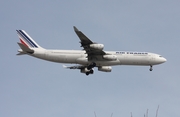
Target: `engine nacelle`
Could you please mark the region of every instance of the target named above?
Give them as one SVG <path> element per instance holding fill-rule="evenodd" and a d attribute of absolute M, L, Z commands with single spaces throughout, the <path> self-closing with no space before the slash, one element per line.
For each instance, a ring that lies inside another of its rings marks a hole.
<path fill-rule="evenodd" d="M 90 48 L 94 49 L 103 50 L 104 49 L 104 45 L 102 44 L 90 44 Z"/>
<path fill-rule="evenodd" d="M 117 56 L 115 55 L 103 55 L 103 58 L 107 60 L 117 60 Z"/>
<path fill-rule="evenodd" d="M 86 68 L 82 69 L 81 68 L 81 73 L 86 73 L 91 71 Z"/>
<path fill-rule="evenodd" d="M 94 70 L 92 69 L 89 70 L 86 68 L 82 69 L 81 68 L 81 73 L 85 73 L 87 75 L 95 73 L 94 72 Z"/>
<path fill-rule="evenodd" d="M 110 66 L 102 66 L 97 68 L 99 69 L 97 70 L 104 72 L 111 72 L 112 71 L 112 67 Z"/>

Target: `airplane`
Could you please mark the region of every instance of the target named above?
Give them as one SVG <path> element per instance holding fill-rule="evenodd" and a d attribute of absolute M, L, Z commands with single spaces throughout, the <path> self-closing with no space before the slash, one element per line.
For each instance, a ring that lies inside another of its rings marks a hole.
<path fill-rule="evenodd" d="M 30 56 L 49 61 L 53 62 L 69 64 L 79 64 L 77 65 L 71 66 L 67 66 L 63 65 L 64 68 L 73 69 L 79 69 L 81 73 L 83 73 L 87 75 L 95 73 L 94 72 L 94 68 L 97 67 L 99 72 L 100 71 L 105 72 L 109 72 L 113 71 L 111 66 L 120 65 L 131 65 L 146 66 L 150 66 L 150 71 L 154 70 L 153 69 L 153 66 L 156 65 L 163 63 L 167 61 L 165 58 L 158 54 L 147 52 L 143 52 L 123 51 L 104 51 L 104 45 L 102 44 L 96 43 L 90 40 L 90 39 L 74 26 L 74 30 L 80 40 L 81 47 L 83 47 L 83 50 L 60 50 L 46 49 L 37 44 L 24 30 L 16 30 L 20 41 L 18 44 L 19 45 L 21 49 L 18 50 L 19 53 L 16 55 L 30 55 Z"/>

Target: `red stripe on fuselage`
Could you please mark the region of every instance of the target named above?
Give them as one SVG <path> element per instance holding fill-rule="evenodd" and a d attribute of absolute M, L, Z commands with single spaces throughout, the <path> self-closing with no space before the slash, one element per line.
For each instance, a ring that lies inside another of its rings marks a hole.
<path fill-rule="evenodd" d="M 24 45 L 28 47 L 28 45 L 21 39 L 20 38 L 20 42 Z"/>

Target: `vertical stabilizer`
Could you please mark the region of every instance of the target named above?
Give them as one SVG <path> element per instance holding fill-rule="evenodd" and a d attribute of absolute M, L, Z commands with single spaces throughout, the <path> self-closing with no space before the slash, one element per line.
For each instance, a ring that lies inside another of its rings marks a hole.
<path fill-rule="evenodd" d="M 37 44 L 24 30 L 16 30 L 20 40 L 21 44 L 22 44 L 27 47 L 30 48 L 43 48 Z"/>

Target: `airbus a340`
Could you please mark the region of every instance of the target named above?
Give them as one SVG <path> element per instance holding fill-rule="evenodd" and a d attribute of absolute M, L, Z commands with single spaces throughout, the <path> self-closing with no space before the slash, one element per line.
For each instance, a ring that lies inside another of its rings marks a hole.
<path fill-rule="evenodd" d="M 66 68 L 73 69 L 79 69 L 81 73 L 85 73 L 87 75 L 95 73 L 93 67 L 97 67 L 99 71 L 107 72 L 111 72 L 112 68 L 111 66 L 120 65 L 133 65 L 146 66 L 150 66 L 150 71 L 154 70 L 152 69 L 153 65 L 161 64 L 162 63 L 166 62 L 165 58 L 158 54 L 146 52 L 142 52 L 124 51 L 104 51 L 104 46 L 103 44 L 99 44 L 92 41 L 74 26 L 74 30 L 77 35 L 80 39 L 81 47 L 83 47 L 83 50 L 58 50 L 46 49 L 40 46 L 23 30 L 16 30 L 20 40 L 20 43 L 17 44 L 22 48 L 17 51 L 20 52 L 16 55 L 23 55 L 25 54 L 41 59 L 54 62 L 61 63 L 80 64 L 74 66 L 68 67 L 64 65 L 62 65 Z"/>

